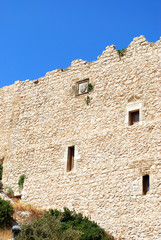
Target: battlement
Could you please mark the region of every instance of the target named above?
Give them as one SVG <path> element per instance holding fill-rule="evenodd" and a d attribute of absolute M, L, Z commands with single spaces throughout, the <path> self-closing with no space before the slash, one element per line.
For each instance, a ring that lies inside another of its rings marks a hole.
<path fill-rule="evenodd" d="M 135 58 L 139 55 L 149 54 L 158 53 L 158 57 L 159 56 L 161 49 L 160 51 L 161 45 L 161 39 L 154 43 L 152 42 L 148 42 L 145 37 L 142 35 L 139 37 L 135 37 L 133 40 L 126 49 L 122 56 L 119 56 L 119 52 L 118 51 L 115 47 L 114 45 L 108 46 L 106 47 L 105 51 L 103 51 L 101 55 L 97 57 L 97 61 L 89 62 L 85 61 L 81 59 L 74 60 L 68 68 L 64 69 L 60 68 L 46 73 L 46 75 L 38 79 L 32 80 L 26 79 L 28 80 L 22 81 L 19 80 L 15 82 L 15 84 L 26 83 L 30 83 L 30 81 L 34 83 L 38 83 L 38 81 L 43 81 L 45 77 L 51 76 L 55 75 L 56 76 L 62 73 L 63 74 L 68 71 L 72 71 L 74 69 L 78 69 L 84 66 L 89 67 L 89 68 L 96 64 L 97 63 L 102 63 L 102 61 L 111 64 L 115 62 L 124 61 L 128 61 L 127 59 L 131 58 L 131 57 Z"/>

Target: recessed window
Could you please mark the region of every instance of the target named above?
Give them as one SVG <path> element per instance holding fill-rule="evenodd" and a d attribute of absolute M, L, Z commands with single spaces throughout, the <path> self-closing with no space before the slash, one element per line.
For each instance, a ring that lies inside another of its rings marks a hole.
<path fill-rule="evenodd" d="M 135 111 L 129 112 L 129 125 L 133 125 L 139 122 L 139 110 Z"/>
<path fill-rule="evenodd" d="M 68 152 L 67 167 L 67 172 L 71 171 L 74 167 L 74 162 L 75 148 L 74 146 L 70 146 L 72 147 L 68 147 Z"/>
<path fill-rule="evenodd" d="M 143 190 L 143 195 L 145 195 L 149 192 L 150 188 L 149 179 L 149 175 L 145 175 L 145 177 L 144 175 L 142 180 Z"/>
<path fill-rule="evenodd" d="M 143 103 L 139 101 L 135 101 L 137 102 L 129 102 L 126 107 L 125 123 L 129 126 L 131 125 L 135 125 L 135 124 L 140 126 L 143 123 L 144 119 Z"/>
<path fill-rule="evenodd" d="M 3 167 L 3 165 L 0 160 L 0 180 L 2 180 Z"/>
<path fill-rule="evenodd" d="M 78 84 L 78 95 L 80 95 L 84 94 L 88 92 L 88 89 L 89 79 L 84 79 L 86 80 L 80 81 L 76 84 Z"/>

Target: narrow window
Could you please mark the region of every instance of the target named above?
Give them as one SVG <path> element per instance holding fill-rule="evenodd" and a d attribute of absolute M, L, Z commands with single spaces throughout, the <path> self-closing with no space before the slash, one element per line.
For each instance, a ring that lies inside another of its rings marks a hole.
<path fill-rule="evenodd" d="M 129 112 L 129 125 L 133 125 L 138 122 L 139 122 L 139 110 L 133 112 Z"/>
<path fill-rule="evenodd" d="M 71 171 L 74 167 L 74 150 L 75 150 L 74 146 L 70 146 L 72 147 L 68 147 L 68 152 L 67 167 L 67 172 Z"/>
<path fill-rule="evenodd" d="M 3 166 L 0 161 L 0 180 L 2 180 L 3 167 Z"/>
<path fill-rule="evenodd" d="M 145 175 L 144 177 L 143 175 L 143 195 L 146 195 L 149 191 L 150 186 L 149 183 L 149 175 Z"/>
<path fill-rule="evenodd" d="M 3 167 L 1 163 L 1 160 L 0 163 L 0 190 L 2 187 L 2 182 L 1 181 L 2 179 Z"/>

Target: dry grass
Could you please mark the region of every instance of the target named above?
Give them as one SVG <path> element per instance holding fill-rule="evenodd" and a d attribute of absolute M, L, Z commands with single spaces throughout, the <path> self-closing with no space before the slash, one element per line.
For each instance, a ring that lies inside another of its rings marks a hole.
<path fill-rule="evenodd" d="M 37 219 L 43 216 L 44 212 L 44 210 L 39 209 L 34 206 L 30 205 L 26 205 L 22 203 L 19 201 L 17 202 L 12 204 L 13 206 L 14 212 L 15 212 L 13 216 L 13 218 L 17 219 L 17 212 L 21 211 L 20 212 L 26 211 L 30 213 L 30 214 L 29 218 L 27 218 L 25 222 L 27 221 L 28 222 L 29 222 L 34 219 Z"/>
<path fill-rule="evenodd" d="M 13 238 L 12 231 L 7 229 L 2 230 L 1 228 L 0 231 L 0 240 L 5 240 L 12 239 Z"/>
<path fill-rule="evenodd" d="M 27 211 L 36 215 L 40 215 L 44 213 L 44 210 L 39 209 L 34 206 L 30 205 L 31 204 L 26 205 L 22 203 L 19 201 L 17 202 L 16 202 L 12 204 L 14 209 L 14 211 Z"/>

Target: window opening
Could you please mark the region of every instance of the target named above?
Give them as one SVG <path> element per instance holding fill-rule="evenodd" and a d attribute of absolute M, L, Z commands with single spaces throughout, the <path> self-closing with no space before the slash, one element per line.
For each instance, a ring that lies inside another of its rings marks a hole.
<path fill-rule="evenodd" d="M 75 147 L 73 146 L 69 147 L 68 148 L 68 152 L 67 167 L 67 172 L 71 171 L 74 167 L 74 157 Z"/>
<path fill-rule="evenodd" d="M 145 195 L 149 192 L 150 188 L 149 181 L 149 175 L 145 175 L 144 177 L 143 175 L 143 195 Z"/>
<path fill-rule="evenodd" d="M 133 125 L 138 122 L 139 122 L 139 110 L 133 112 L 129 112 L 129 125 Z"/>
<path fill-rule="evenodd" d="M 83 94 L 88 93 L 88 89 L 89 79 L 85 79 L 85 80 L 80 81 L 76 84 L 78 84 L 78 95 L 82 95 Z"/>
<path fill-rule="evenodd" d="M 0 161 L 0 180 L 2 180 L 3 167 Z"/>
<path fill-rule="evenodd" d="M 2 179 L 3 167 L 0 161 L 0 191 L 2 187 L 2 180 L 1 182 Z"/>

